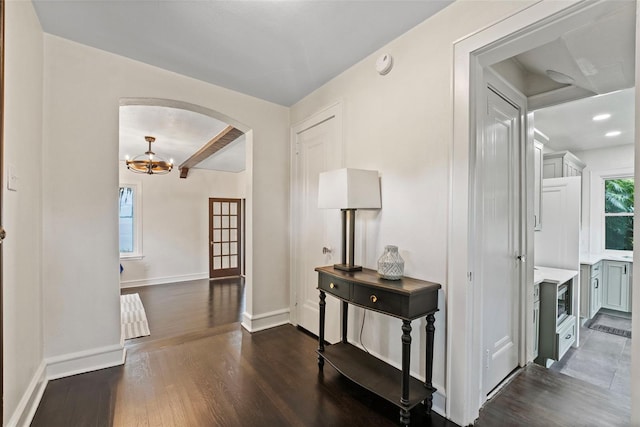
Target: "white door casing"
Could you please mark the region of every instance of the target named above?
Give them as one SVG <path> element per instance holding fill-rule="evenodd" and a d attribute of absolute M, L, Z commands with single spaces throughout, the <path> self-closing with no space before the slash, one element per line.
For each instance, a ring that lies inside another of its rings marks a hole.
<path fill-rule="evenodd" d="M 476 201 L 477 231 L 476 283 L 482 290 L 482 346 L 483 350 L 482 385 L 483 393 L 487 394 L 494 388 L 518 366 L 519 358 L 520 268 L 522 264 L 517 257 L 522 254 L 520 239 L 521 227 L 520 191 L 522 172 L 520 165 L 521 141 L 521 110 L 487 86 L 486 98 L 487 102 L 483 136 L 477 147 L 476 164 L 476 192 L 479 196 Z"/>
<path fill-rule="evenodd" d="M 318 182 L 320 172 L 340 168 L 342 164 L 342 142 L 341 105 L 337 104 L 309 118 L 292 129 L 293 170 L 292 177 L 292 221 L 293 225 L 292 242 L 292 310 L 294 323 L 317 335 L 319 318 L 319 293 L 317 289 L 317 274 L 314 270 L 315 267 L 338 263 L 340 259 L 340 211 L 331 209 L 318 209 Z M 326 298 L 326 311 L 325 339 L 332 343 L 340 341 L 340 303 L 334 298 Z"/>

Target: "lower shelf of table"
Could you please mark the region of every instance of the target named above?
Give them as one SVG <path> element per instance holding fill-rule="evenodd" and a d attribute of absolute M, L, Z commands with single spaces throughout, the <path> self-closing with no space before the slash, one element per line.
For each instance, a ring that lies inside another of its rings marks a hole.
<path fill-rule="evenodd" d="M 401 384 L 402 372 L 398 369 L 365 352 L 350 344 L 340 343 L 326 346 L 324 352 L 317 351 L 325 360 L 339 372 L 360 386 L 378 395 L 401 408 L 410 409 L 423 401 L 432 394 L 432 390 L 428 389 L 424 383 L 410 376 L 409 405 L 401 405 Z"/>

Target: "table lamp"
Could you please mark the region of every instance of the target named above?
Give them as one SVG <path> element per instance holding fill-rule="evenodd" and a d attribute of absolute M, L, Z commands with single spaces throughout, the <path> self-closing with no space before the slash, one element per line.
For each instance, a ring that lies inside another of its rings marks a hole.
<path fill-rule="evenodd" d="M 354 265 L 355 221 L 355 209 L 381 209 L 380 184 L 377 171 L 346 168 L 319 173 L 318 207 L 322 209 L 340 209 L 342 221 L 342 253 L 341 264 L 335 264 L 334 268 L 344 271 L 360 271 L 363 267 Z"/>

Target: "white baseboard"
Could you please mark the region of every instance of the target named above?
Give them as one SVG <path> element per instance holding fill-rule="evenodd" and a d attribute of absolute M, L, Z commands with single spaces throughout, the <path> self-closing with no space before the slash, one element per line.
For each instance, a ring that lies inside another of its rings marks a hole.
<path fill-rule="evenodd" d="M 252 333 L 279 326 L 290 323 L 290 312 L 289 308 L 283 309 L 257 315 L 252 315 L 245 311 L 242 316 L 243 316 L 242 326 L 248 331 Z"/>
<path fill-rule="evenodd" d="M 51 380 L 120 365 L 124 364 L 126 356 L 126 349 L 118 344 L 115 345 L 68 354 L 45 359 L 47 367 L 46 372 L 47 379 Z"/>
<path fill-rule="evenodd" d="M 174 276 L 170 276 L 155 278 L 148 278 L 132 280 L 122 281 L 120 283 L 120 288 L 127 288 L 143 286 L 147 286 L 179 282 L 204 279 L 209 279 L 209 272 L 204 273 L 195 273 L 191 274 Z"/>
<path fill-rule="evenodd" d="M 18 404 L 14 412 L 5 426 L 11 427 L 24 426 L 29 426 L 33 418 L 38 407 L 48 381 L 46 377 L 46 362 L 43 360 L 33 376 L 28 386 Z"/>

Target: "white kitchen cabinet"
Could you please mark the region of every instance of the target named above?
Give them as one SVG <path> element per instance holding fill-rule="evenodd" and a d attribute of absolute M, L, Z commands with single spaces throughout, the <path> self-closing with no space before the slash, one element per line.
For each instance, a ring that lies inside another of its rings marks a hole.
<path fill-rule="evenodd" d="M 602 306 L 602 294 L 603 284 L 602 276 L 603 262 L 600 261 L 592 265 L 588 264 L 581 264 L 581 287 L 580 316 L 584 319 L 592 319 Z"/>
<path fill-rule="evenodd" d="M 582 171 L 586 165 L 582 161 L 569 151 L 560 151 L 558 152 L 545 154 L 543 160 L 543 179 L 552 178 L 568 177 L 577 176 L 582 176 Z"/>
<path fill-rule="evenodd" d="M 542 187 L 543 167 L 543 156 L 544 144 L 538 140 L 539 136 L 536 132 L 534 142 L 534 215 L 534 230 L 537 231 L 541 229 L 542 221 Z"/>
<path fill-rule="evenodd" d="M 631 308 L 631 300 L 630 277 L 632 264 L 628 262 L 612 261 L 606 260 L 604 263 L 604 276 L 602 294 L 602 307 L 609 309 L 621 311 L 625 312 L 629 312 Z"/>

